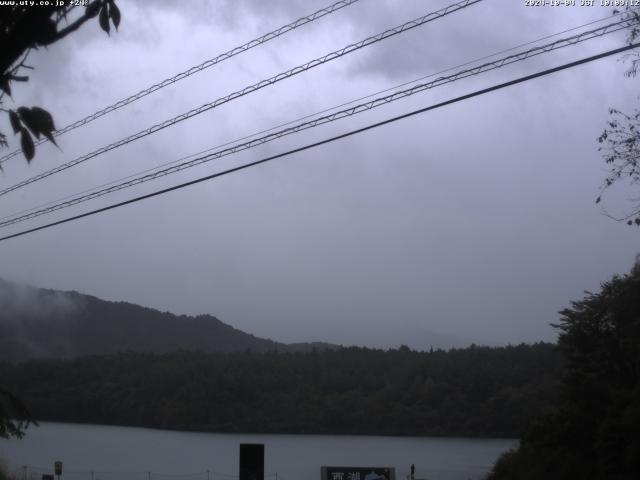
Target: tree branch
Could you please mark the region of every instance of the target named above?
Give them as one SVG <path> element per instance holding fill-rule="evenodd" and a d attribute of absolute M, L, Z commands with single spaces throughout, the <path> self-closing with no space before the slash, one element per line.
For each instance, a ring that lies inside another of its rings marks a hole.
<path fill-rule="evenodd" d="M 102 3 L 102 0 L 95 0 L 86 7 L 84 14 L 66 27 L 58 31 L 56 35 L 52 39 L 52 43 L 61 39 L 80 28 L 85 22 L 93 17 L 86 12 L 91 10 L 92 5 Z"/>

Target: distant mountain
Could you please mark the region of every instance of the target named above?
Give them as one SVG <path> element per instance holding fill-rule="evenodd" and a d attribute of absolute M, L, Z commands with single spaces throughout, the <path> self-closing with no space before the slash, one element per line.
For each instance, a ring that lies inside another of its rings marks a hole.
<path fill-rule="evenodd" d="M 366 329 L 350 330 L 346 326 L 343 331 L 343 337 L 353 340 L 344 343 L 352 343 L 357 346 L 386 349 L 394 349 L 404 345 L 416 351 L 428 351 L 432 349 L 439 349 L 464 348 L 474 344 L 483 344 L 478 339 L 436 332 L 418 324 L 397 320 L 393 324 L 385 325 L 370 325 Z"/>
<path fill-rule="evenodd" d="M 196 350 L 205 352 L 274 351 L 307 351 L 313 348 L 323 349 L 336 347 L 325 343 L 300 343 L 291 345 L 257 337 L 234 328 L 210 315 L 189 316 L 173 314 L 124 302 L 111 302 L 73 291 L 65 292 L 20 285 L 0 279 L 0 360 L 19 361 L 32 358 L 68 358 L 86 355 L 108 354 L 125 351 L 164 353 L 180 350 Z"/>

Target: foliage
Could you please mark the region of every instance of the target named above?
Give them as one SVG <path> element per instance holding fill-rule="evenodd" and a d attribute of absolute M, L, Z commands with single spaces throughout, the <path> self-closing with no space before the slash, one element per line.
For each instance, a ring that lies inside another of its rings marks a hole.
<path fill-rule="evenodd" d="M 20 438 L 24 435 L 24 431 L 31 422 L 35 423 L 32 418 L 29 412 L 22 402 L 10 392 L 0 388 L 0 438 L 7 439 L 13 437 Z M 0 467 L 0 474 L 2 474 L 2 470 Z"/>
<path fill-rule="evenodd" d="M 0 376 L 31 405 L 35 416 L 42 420 L 112 424 L 200 431 L 418 435 L 515 436 L 523 431 L 530 416 L 548 411 L 556 403 L 561 370 L 560 356 L 555 346 L 546 343 L 498 348 L 476 347 L 446 351 L 414 352 L 405 347 L 388 351 L 353 347 L 304 353 L 216 353 L 178 352 L 165 355 L 133 353 L 78 358 L 74 360 L 33 360 L 18 364 L 0 363 Z"/>
<path fill-rule="evenodd" d="M 23 70 L 33 68 L 24 64 L 31 50 L 49 46 L 80 28 L 87 20 L 99 16 L 100 27 L 109 35 L 111 21 L 117 30 L 120 23 L 121 14 L 114 0 L 92 0 L 72 22 L 68 19 L 77 11 L 76 2 L 45 2 L 49 5 L 39 5 L 35 7 L 26 2 L 17 2 L 13 5 L 7 5 L 0 7 L 0 74 L 0 106 L 5 95 L 12 96 L 12 83 L 29 81 L 29 77 L 23 74 Z M 1 109 L 7 112 L 14 134 L 20 134 L 21 147 L 27 161 L 31 161 L 35 154 L 34 136 L 39 139 L 41 134 L 54 143 L 53 136 L 55 129 L 53 118 L 47 111 L 39 107 L 26 107 L 22 106 L 16 109 Z M 0 146 L 8 147 L 6 134 L 0 132 Z"/>
<path fill-rule="evenodd" d="M 609 112 L 610 118 L 602 134 L 598 137 L 598 141 L 601 145 L 599 149 L 608 167 L 608 172 L 595 203 L 600 203 L 607 190 L 619 182 L 626 180 L 633 186 L 640 182 L 640 110 L 636 109 L 632 114 L 626 113 L 612 107 Z M 623 15 L 629 22 L 631 26 L 627 39 L 628 44 L 632 44 L 640 38 L 640 8 L 628 6 Z M 624 221 L 629 225 L 640 226 L 640 197 L 632 199 L 633 204 L 627 214 L 621 217 L 615 217 L 604 211 L 610 217 L 620 221 Z M 631 65 L 625 74 L 630 77 L 635 76 L 640 65 L 640 57 L 636 51 L 624 57 L 631 60 Z"/>
<path fill-rule="evenodd" d="M 539 418 L 526 432 L 518 449 L 503 456 L 497 463 L 490 480 L 566 479 L 577 478 L 598 480 L 611 479 L 623 480 L 640 478 L 640 257 L 629 274 L 615 277 L 602 285 L 601 293 L 595 294 L 587 292 L 584 298 L 561 312 L 559 344 L 566 362 L 566 371 L 561 388 L 561 404 L 555 412 Z"/>
<path fill-rule="evenodd" d="M 623 13 L 618 10 L 614 10 L 614 14 L 622 13 L 624 19 L 630 23 L 630 28 L 628 32 L 627 41 L 630 45 L 640 38 L 640 8 L 628 4 Z M 626 59 L 631 59 L 631 64 L 625 75 L 629 77 L 635 76 L 640 65 L 640 56 L 637 51 L 635 51 L 626 55 Z"/>
<path fill-rule="evenodd" d="M 596 199 L 596 203 L 600 203 L 602 194 L 615 183 L 626 178 L 632 186 L 640 181 L 640 110 L 636 109 L 632 115 L 615 109 L 610 109 L 611 117 L 606 128 L 598 139 L 601 144 L 600 150 L 603 154 L 605 161 L 609 166 L 609 171 L 601 190 L 601 195 Z M 623 217 L 617 219 L 626 221 L 628 225 L 640 225 L 640 198 L 635 198 L 630 212 Z"/>

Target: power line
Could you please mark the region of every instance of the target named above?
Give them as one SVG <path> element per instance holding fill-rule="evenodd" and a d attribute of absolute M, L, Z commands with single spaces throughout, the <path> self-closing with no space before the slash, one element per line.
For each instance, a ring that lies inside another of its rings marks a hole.
<path fill-rule="evenodd" d="M 0 220 L 12 217 L 10 220 L 0 221 L 0 227 L 7 226 L 90 200 L 167 175 L 225 156 L 310 128 L 356 114 L 437 86 L 508 65 L 544 53 L 620 30 L 626 22 L 622 21 L 589 31 L 523 52 L 469 69 L 447 77 L 442 77 L 432 82 L 416 86 L 372 101 L 307 122 L 292 127 L 245 143 L 168 168 L 107 188 L 102 189 L 83 196 L 77 196 L 71 200 L 21 216 L 11 215 Z"/>
<path fill-rule="evenodd" d="M 103 116 L 140 99 L 154 92 L 213 66 L 237 55 L 281 36 L 298 28 L 355 3 L 360 0 L 341 0 L 327 7 L 321 9 L 309 15 L 300 18 L 288 24 L 219 55 L 151 86 L 134 94 L 55 131 L 53 135 L 57 137 L 93 121 Z M 0 158 L 0 165 L 19 154 L 23 152 L 18 149 Z M 48 140 L 44 137 L 34 143 L 38 146 Z"/>
<path fill-rule="evenodd" d="M 328 123 L 358 114 L 436 87 L 503 67 L 535 56 L 619 31 L 629 26 L 629 21 L 623 20 L 605 26 L 562 39 L 468 69 L 460 71 L 452 75 L 438 78 L 430 82 L 416 85 L 408 89 L 403 90 L 327 115 L 257 138 L 203 156 L 114 185 L 82 195 L 76 196 L 68 200 L 28 213 L 11 215 L 0 220 L 0 228 L 22 222 L 103 196 L 123 189 L 128 188 L 217 159 L 296 133 Z"/>
<path fill-rule="evenodd" d="M 0 196 L 75 166 L 97 156 L 166 128 L 180 122 L 205 112 L 243 96 L 276 83 L 280 81 L 341 57 L 360 49 L 422 25 L 480 2 L 484 0 L 464 0 L 400 25 L 333 52 L 249 86 L 182 114 L 162 122 L 116 142 L 100 148 L 66 163 L 6 188 L 0 191 Z"/>
<path fill-rule="evenodd" d="M 99 185 L 85 190 L 50 201 L 1 217 L 0 222 L 26 213 L 35 211 L 66 200 L 130 179 L 138 175 L 142 175 L 168 166 L 173 165 L 221 148 L 299 122 L 375 96 L 410 85 L 423 80 L 494 57 L 551 38 L 620 16 L 624 12 L 618 11 L 611 15 L 530 41 L 478 58 L 406 82 L 336 105 L 277 125 L 203 150 L 161 164 Z M 596 30 L 584 33 L 591 33 Z M 0 227 L 4 226 L 0 223 Z"/>
<path fill-rule="evenodd" d="M 511 86 L 574 67 L 639 47 L 639 42 L 568 63 L 486 88 L 398 116 L 319 141 L 259 160 L 170 187 L 94 210 L 26 230 L 2 237 L 0 237 L 0 241 L 4 241 L 38 231 L 73 221 L 161 195 L 193 185 L 281 158 L 339 140 L 413 116 Z"/>

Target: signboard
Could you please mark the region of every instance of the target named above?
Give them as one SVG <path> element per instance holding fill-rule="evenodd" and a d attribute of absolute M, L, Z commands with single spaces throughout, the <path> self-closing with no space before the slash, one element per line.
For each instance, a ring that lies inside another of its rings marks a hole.
<path fill-rule="evenodd" d="M 395 480 L 395 469 L 392 467 L 343 467 L 323 466 L 321 469 L 321 480 Z"/>
<path fill-rule="evenodd" d="M 239 480 L 264 480 L 264 444 L 240 444 L 240 463 Z"/>
<path fill-rule="evenodd" d="M 54 464 L 54 469 L 55 475 L 59 476 L 62 475 L 62 465 L 63 465 L 61 461 L 55 461 Z"/>

